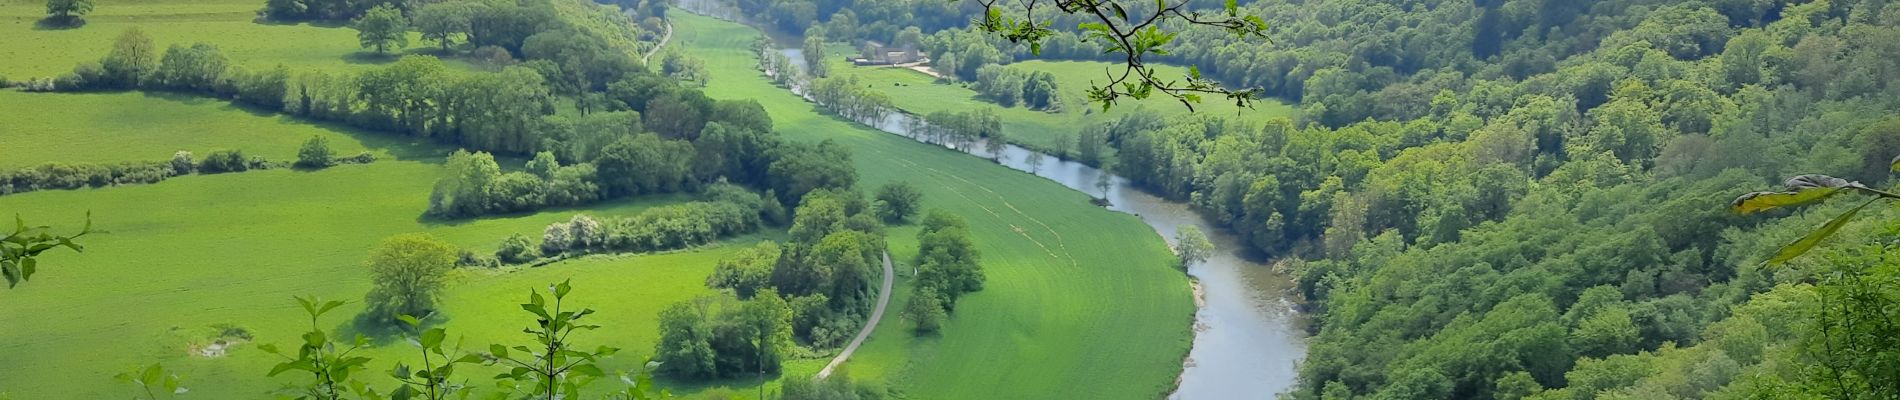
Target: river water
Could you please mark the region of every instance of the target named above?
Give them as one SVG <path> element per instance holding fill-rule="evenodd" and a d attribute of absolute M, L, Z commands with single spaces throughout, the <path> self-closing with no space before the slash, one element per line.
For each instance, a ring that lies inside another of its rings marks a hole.
<path fill-rule="evenodd" d="M 1306 353 L 1304 319 L 1289 296 L 1292 288 L 1289 279 L 1249 254 L 1238 238 L 1185 205 L 1147 193 L 1126 179 L 1084 164 L 1045 156 L 1035 165 L 1030 164 L 1032 150 L 1009 144 L 1003 148 L 998 164 L 1045 178 L 1075 190 L 1109 200 L 1109 209 L 1136 215 L 1171 243 L 1178 229 L 1194 225 L 1207 234 L 1217 250 L 1203 263 L 1190 266 L 1187 272 L 1198 280 L 1200 288 L 1195 326 L 1196 335 L 1176 391 L 1168 398 L 1188 400 L 1215 399 L 1271 399 L 1294 386 L 1298 364 Z M 867 123 L 883 131 L 923 141 L 911 132 L 917 116 L 893 112 L 883 120 Z M 788 58 L 803 68 L 804 61 L 795 38 L 780 36 L 774 38 Z M 960 150 L 978 157 L 994 158 L 980 143 Z M 701 15 L 736 15 L 702 9 Z M 710 0 L 693 0 L 685 3 L 707 4 Z"/>
<path fill-rule="evenodd" d="M 1008 144 L 1001 153 L 1000 165 L 1044 177 L 1075 190 L 1109 200 L 1109 209 L 1134 214 L 1172 243 L 1175 233 L 1184 226 L 1195 226 L 1207 234 L 1217 250 L 1215 255 L 1187 271 L 1199 281 L 1202 291 L 1194 329 L 1197 333 L 1177 390 L 1170 399 L 1270 399 L 1294 386 L 1298 363 L 1306 353 L 1304 320 L 1289 297 L 1290 281 L 1266 265 L 1249 257 L 1239 238 L 1205 219 L 1186 204 L 1161 198 L 1142 190 L 1125 178 L 1080 163 L 1043 156 L 1038 164 L 1030 164 L 1032 150 Z M 895 113 L 876 125 L 882 131 L 922 140 L 910 133 L 914 116 Z M 962 151 L 979 157 L 994 158 L 980 143 Z M 1106 173 L 1107 187 L 1100 186 Z"/>

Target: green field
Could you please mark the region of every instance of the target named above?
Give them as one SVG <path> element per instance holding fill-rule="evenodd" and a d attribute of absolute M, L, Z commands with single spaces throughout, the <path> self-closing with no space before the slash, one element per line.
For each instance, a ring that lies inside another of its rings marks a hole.
<path fill-rule="evenodd" d="M 580 211 L 603 216 L 631 215 L 651 206 L 682 201 L 678 196 L 636 199 L 571 210 L 451 222 L 421 219 L 446 147 L 261 112 L 206 97 L 141 92 L 52 94 L 0 90 L 0 169 L 52 162 L 106 162 L 167 159 L 177 150 L 239 149 L 277 161 L 293 160 L 298 146 L 312 136 L 326 136 L 337 153 L 374 152 L 380 161 L 310 172 L 279 170 L 174 178 L 158 184 L 0 196 L 0 214 L 20 214 L 34 223 L 76 228 L 91 211 L 97 232 L 83 240 L 89 251 L 45 256 L 42 271 L 28 284 L 0 295 L 0 396 L 21 399 L 119 398 L 134 390 L 111 376 L 134 366 L 160 362 L 182 374 L 193 398 L 258 398 L 288 381 L 263 376 L 277 360 L 249 343 L 233 347 L 225 357 L 205 358 L 187 353 L 213 336 L 213 325 L 232 324 L 251 330 L 259 342 L 288 344 L 304 329 L 291 295 L 310 295 L 359 302 L 370 285 L 362 262 L 372 245 L 394 234 L 424 232 L 484 254 L 510 233 L 533 234 Z M 235 65 L 263 68 L 283 63 L 296 70 L 360 70 L 385 60 L 364 56 L 350 28 L 252 23 L 259 0 L 204 2 L 101 2 L 85 27 L 67 30 L 35 29 L 44 2 L 0 2 L 0 75 L 16 78 L 50 76 L 68 71 L 74 63 L 100 58 L 120 31 L 136 25 L 161 45 L 202 41 L 216 43 Z M 718 259 L 763 237 L 755 235 L 692 251 L 625 257 L 594 257 L 525 270 L 458 272 L 442 300 L 448 328 L 471 348 L 523 341 L 519 329 L 531 323 L 517 306 L 528 290 L 568 278 L 576 280 L 578 301 L 600 310 L 596 323 L 610 327 L 581 340 L 627 349 L 603 367 L 629 371 L 650 354 L 658 332 L 652 321 L 659 309 L 675 302 L 712 294 L 702 283 Z M 373 348 L 370 381 L 388 387 L 383 370 L 414 357 L 406 344 Z M 360 305 L 353 304 L 331 315 L 324 328 L 345 330 Z M 468 373 L 485 377 L 495 372 L 478 368 Z"/>
<path fill-rule="evenodd" d="M 0 38 L 0 75 L 12 79 L 53 77 L 70 71 L 77 63 L 100 60 L 110 49 L 115 38 L 126 29 L 135 27 L 143 31 L 161 49 L 174 44 L 185 45 L 200 42 L 215 44 L 235 66 L 258 70 L 285 65 L 294 71 L 321 70 L 360 70 L 391 61 L 392 57 L 378 57 L 359 46 L 355 30 L 303 24 L 257 23 L 255 19 L 264 2 L 255 0 L 149 1 L 97 0 L 95 11 L 85 17 L 86 25 L 72 29 L 45 29 L 35 25 L 45 14 L 45 1 L 0 0 Z M 433 50 L 412 31 L 410 52 Z"/>
<path fill-rule="evenodd" d="M 344 166 L 316 172 L 281 170 L 177 178 L 158 184 L 89 190 L 38 192 L 0 197 L 0 211 L 25 213 L 36 222 L 73 227 L 90 210 L 99 233 L 83 241 L 91 248 L 83 255 L 61 254 L 45 259 L 46 271 L 28 284 L 5 294 L 7 306 L 0 309 L 0 386 L 18 398 L 109 398 L 126 393 L 127 387 L 109 378 L 121 368 L 159 361 L 186 373 L 197 397 L 247 398 L 277 386 L 278 380 L 262 378 L 274 359 L 248 345 L 236 348 L 227 358 L 205 359 L 185 356 L 188 343 L 203 339 L 211 324 L 230 323 L 250 328 L 262 342 L 286 343 L 300 332 L 292 295 L 309 294 L 358 302 L 370 285 L 361 261 L 373 244 L 395 233 L 424 232 L 477 251 L 491 251 L 500 238 L 515 232 L 532 233 L 573 213 L 560 211 L 449 224 L 420 221 L 436 168 L 435 161 L 384 161 L 364 166 Z M 600 323 L 613 327 L 592 340 L 627 348 L 634 354 L 650 352 L 656 330 L 649 322 L 661 306 L 707 293 L 702 281 L 725 249 L 713 251 L 615 259 L 591 259 L 513 273 L 469 273 L 458 276 L 444 300 L 450 328 L 476 345 L 507 339 L 523 322 L 513 305 L 529 288 L 574 276 L 587 304 L 603 310 Z M 601 215 L 628 215 L 666 199 L 609 204 L 589 211 Z M 409 356 L 400 345 L 375 350 L 380 369 Z M 624 369 L 637 360 L 630 355 L 609 365 Z M 329 323 L 345 325 L 354 305 Z"/>
<path fill-rule="evenodd" d="M 916 337 L 907 332 L 902 318 L 889 318 L 848 366 L 853 376 L 885 382 L 912 398 L 939 399 L 992 398 L 1157 398 L 1170 389 L 1191 341 L 1190 324 L 1194 310 L 1185 275 L 1171 268 L 1172 258 L 1160 237 L 1135 217 L 1090 206 L 1087 196 L 1043 179 L 995 165 L 978 158 L 869 129 L 821 113 L 811 105 L 767 81 L 755 68 L 757 64 L 748 47 L 758 32 L 746 26 L 674 12 L 675 39 L 682 47 L 705 59 L 712 77 L 706 93 L 716 98 L 755 99 L 763 103 L 780 131 L 796 140 L 834 139 L 852 148 L 863 188 L 898 181 L 910 182 L 926 192 L 926 207 L 944 208 L 969 220 L 989 278 L 985 290 L 963 298 L 941 337 Z M 903 260 L 914 250 L 914 226 L 891 231 L 893 255 Z M 893 303 L 903 305 L 904 292 Z"/>
<path fill-rule="evenodd" d="M 327 136 L 335 153 L 351 156 L 372 146 L 404 155 L 406 145 L 393 138 L 359 135 L 370 142 L 353 141 L 345 128 L 310 123 L 285 116 L 267 115 L 221 100 L 198 96 L 132 92 L 73 94 L 31 93 L 0 89 L 0 110 L 9 110 L 6 123 L 0 126 L 0 137 L 6 137 L 7 146 L 0 146 L 0 169 L 19 168 L 49 162 L 65 163 L 169 160 L 175 151 L 188 149 L 200 157 L 215 149 L 234 149 L 276 161 L 294 161 L 298 147 L 312 136 Z"/>
<path fill-rule="evenodd" d="M 996 109 L 1004 124 L 1004 132 L 1012 142 L 1045 149 L 1050 148 L 1059 134 L 1066 134 L 1072 140 L 1077 133 L 1091 122 L 1106 121 L 1133 113 L 1146 113 L 1168 116 L 1190 113 L 1177 100 L 1158 94 L 1142 101 L 1126 97 L 1104 114 L 1099 106 L 1088 102 L 1085 93 L 1093 82 L 1106 82 L 1105 70 L 1118 64 L 1087 61 L 1028 61 L 1011 64 L 1010 68 L 1050 72 L 1056 76 L 1063 108 L 1056 112 L 1032 110 L 1021 106 L 1005 108 L 980 96 L 965 83 L 943 81 L 920 72 L 903 68 L 871 66 L 863 67 L 855 66 L 839 57 L 828 57 L 833 76 L 856 75 L 865 86 L 888 93 L 898 108 L 913 114 L 925 114 L 938 111 L 962 112 L 983 108 Z M 1271 118 L 1292 116 L 1295 112 L 1293 107 L 1272 99 L 1258 101 L 1252 110 L 1241 108 L 1221 98 L 1208 97 L 1196 106 L 1199 112 L 1217 116 L 1236 116 L 1249 121 L 1261 121 Z M 1185 75 L 1185 68 L 1161 65 L 1158 75 L 1164 77 Z M 850 50 L 844 46 L 830 46 L 831 53 Z"/>
<path fill-rule="evenodd" d="M 478 252 L 489 252 L 508 233 L 534 233 L 579 211 L 604 216 L 627 215 L 680 197 L 645 198 L 590 207 L 447 223 L 420 218 L 446 148 L 260 112 L 206 98 L 142 93 L 44 94 L 0 91 L 0 106 L 8 117 L 1 127 L 0 169 L 49 162 L 103 162 L 165 159 L 178 150 L 240 149 L 275 160 L 289 160 L 302 140 L 325 135 L 342 155 L 370 150 L 380 161 L 316 171 L 276 170 L 175 178 L 156 184 L 0 196 L 0 214 L 21 214 L 34 223 L 73 227 L 90 211 L 97 226 L 86 253 L 49 255 L 32 282 L 0 296 L 0 394 L 20 399 L 121 397 L 133 389 L 110 377 L 134 366 L 160 362 L 182 374 L 194 398 L 255 398 L 287 381 L 262 376 L 277 360 L 246 343 L 215 359 L 188 354 L 220 324 L 243 326 L 264 343 L 289 343 L 304 329 L 291 295 L 359 301 L 370 285 L 361 262 L 372 245 L 391 235 L 421 231 Z M 1152 398 L 1169 390 L 1190 342 L 1191 298 L 1161 239 L 1136 218 L 1090 206 L 1086 196 L 1042 179 L 826 116 L 759 75 L 746 48 L 755 32 L 746 27 L 678 13 L 676 42 L 707 59 L 713 75 L 709 96 L 761 100 L 782 132 L 796 141 L 835 139 L 852 147 L 863 187 L 905 180 L 925 190 L 928 205 L 968 217 L 990 275 L 986 290 L 964 298 L 942 337 L 913 337 L 895 314 L 845 368 L 855 377 L 884 383 L 911 398 Z M 586 258 L 534 269 L 458 271 L 442 302 L 448 328 L 471 348 L 518 342 L 527 320 L 516 305 L 529 289 L 573 277 L 582 303 L 600 310 L 600 329 L 581 340 L 626 349 L 603 367 L 629 370 L 650 353 L 658 332 L 652 318 L 665 305 L 713 293 L 702 284 L 717 260 L 742 246 L 779 234 L 767 233 L 690 251 L 654 255 Z M 83 29 L 36 30 L 40 2 L 0 2 L 0 58 L 0 76 L 51 76 L 104 54 L 119 30 L 137 25 L 162 45 L 206 41 L 219 44 L 236 65 L 345 70 L 367 67 L 350 29 L 251 23 L 257 1 L 103 2 Z M 373 348 L 372 381 L 388 386 L 380 371 L 413 356 L 406 345 Z M 915 250 L 915 227 L 894 227 L 889 240 L 902 270 Z M 759 382 L 742 380 L 670 387 L 687 396 L 718 385 L 749 393 Z M 816 358 L 790 361 L 783 379 L 804 379 L 826 362 Z M 355 303 L 334 314 L 323 327 L 348 331 Z M 901 285 L 892 313 L 908 298 L 908 285 Z M 475 379 L 499 372 L 477 367 L 466 372 Z"/>

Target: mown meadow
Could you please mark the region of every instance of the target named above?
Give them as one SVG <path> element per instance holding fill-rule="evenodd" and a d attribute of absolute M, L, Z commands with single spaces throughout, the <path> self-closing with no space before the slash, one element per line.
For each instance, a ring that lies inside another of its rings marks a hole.
<path fill-rule="evenodd" d="M 925 192 L 925 207 L 942 208 L 968 219 L 989 279 L 983 291 L 965 296 L 939 336 L 915 336 L 901 318 L 890 318 L 847 366 L 852 377 L 882 382 L 913 398 L 1153 398 L 1169 392 L 1191 341 L 1190 323 L 1195 312 L 1185 274 L 1171 267 L 1172 257 L 1159 236 L 1135 217 L 1090 205 L 1088 196 L 1035 176 L 992 164 L 986 160 L 874 130 L 826 114 L 782 88 L 773 85 L 757 69 L 750 45 L 760 32 L 745 25 L 674 12 L 675 42 L 705 61 L 712 79 L 705 89 L 712 98 L 754 98 L 765 106 L 781 133 L 794 140 L 835 140 L 852 148 L 863 187 L 905 180 Z M 890 234 L 893 257 L 906 260 L 914 251 L 915 227 L 897 227 Z M 901 305 L 910 293 L 901 290 L 893 303 Z"/>

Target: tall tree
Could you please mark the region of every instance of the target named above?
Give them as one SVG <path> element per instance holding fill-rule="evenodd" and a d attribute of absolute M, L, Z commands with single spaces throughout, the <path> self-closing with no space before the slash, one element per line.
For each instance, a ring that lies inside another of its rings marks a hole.
<path fill-rule="evenodd" d="M 1175 238 L 1177 255 L 1180 261 L 1180 266 L 1184 268 L 1204 261 L 1211 256 L 1214 250 L 1214 246 L 1202 230 L 1192 225 L 1179 227 Z"/>
<path fill-rule="evenodd" d="M 476 10 L 483 3 L 465 2 L 445 2 L 425 5 L 415 13 L 414 24 L 424 39 L 437 42 L 443 52 L 448 52 L 457 39 L 465 37 L 472 30 L 471 21 Z"/>
<path fill-rule="evenodd" d="M 113 48 L 101 64 L 109 87 L 124 88 L 133 88 L 137 87 L 156 69 L 159 55 L 153 41 L 138 28 L 127 28 L 116 40 Z"/>
<path fill-rule="evenodd" d="M 399 49 L 408 45 L 408 22 L 399 9 L 385 3 L 369 10 L 356 22 L 355 27 L 359 32 L 358 36 L 361 47 L 366 48 L 374 48 L 378 54 L 387 54 L 392 47 Z"/>
<path fill-rule="evenodd" d="M 366 297 L 366 313 L 377 322 L 395 322 L 399 316 L 426 316 L 435 310 L 437 297 L 444 286 L 446 273 L 454 266 L 457 256 L 455 247 L 424 234 L 406 234 L 389 238 L 373 250 L 366 263 L 372 275 L 373 288 Z"/>
<path fill-rule="evenodd" d="M 46 11 L 55 22 L 66 24 L 70 24 L 77 21 L 79 17 L 92 11 L 94 7 L 93 0 L 47 0 L 46 5 Z"/>

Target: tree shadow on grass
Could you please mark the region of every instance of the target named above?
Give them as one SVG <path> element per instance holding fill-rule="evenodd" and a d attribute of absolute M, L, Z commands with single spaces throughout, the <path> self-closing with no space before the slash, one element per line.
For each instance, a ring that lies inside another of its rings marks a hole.
<path fill-rule="evenodd" d="M 342 323 L 333 329 L 338 340 L 345 341 L 352 340 L 355 336 L 360 334 L 368 340 L 370 345 L 380 347 L 397 343 L 404 340 L 405 336 L 412 336 L 417 334 L 417 330 L 399 321 L 381 321 L 371 316 L 366 312 L 356 314 L 350 321 Z M 449 321 L 448 317 L 438 311 L 431 315 L 421 319 L 422 323 L 420 329 L 424 330 L 446 325 Z"/>
<path fill-rule="evenodd" d="M 33 28 L 35 30 L 68 30 L 81 28 L 88 23 L 85 19 L 77 17 L 61 17 L 49 16 L 36 21 Z"/>
<path fill-rule="evenodd" d="M 244 112 L 256 117 L 275 118 L 287 124 L 315 127 L 345 134 L 358 141 L 368 150 L 384 153 L 399 161 L 417 161 L 433 164 L 441 164 L 452 146 L 436 144 L 401 133 L 369 130 L 337 122 L 313 120 L 294 116 L 265 107 L 199 94 L 148 90 L 139 92 L 148 98 L 191 105 L 222 103 L 222 109 Z M 342 154 L 345 158 L 351 154 Z"/>

